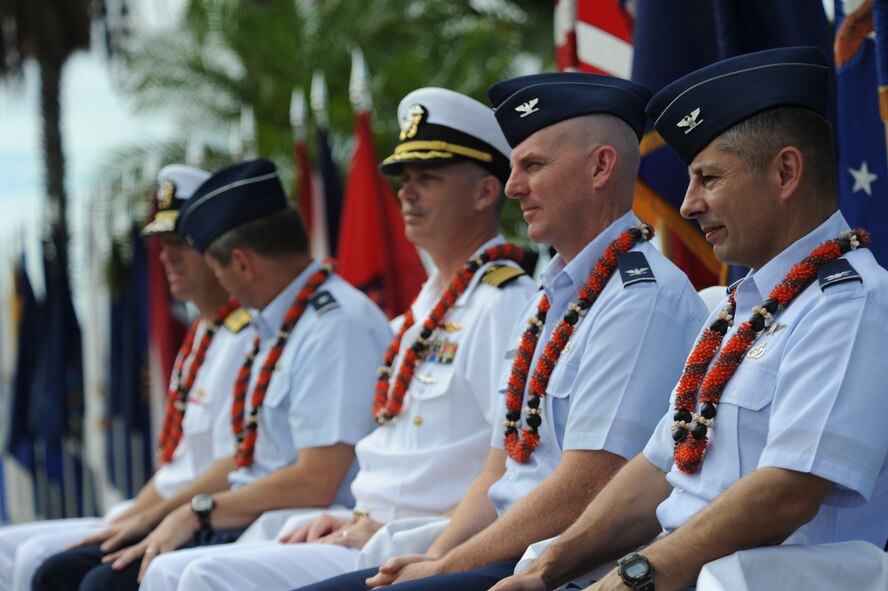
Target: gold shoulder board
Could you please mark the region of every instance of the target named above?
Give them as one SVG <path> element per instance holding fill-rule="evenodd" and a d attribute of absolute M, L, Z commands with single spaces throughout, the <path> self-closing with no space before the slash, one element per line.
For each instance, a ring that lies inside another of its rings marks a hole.
<path fill-rule="evenodd" d="M 492 265 L 487 270 L 482 277 L 481 281 L 498 288 L 504 286 L 514 279 L 525 274 L 522 269 L 508 265 Z"/>
<path fill-rule="evenodd" d="M 251 322 L 251 317 L 248 311 L 244 308 L 238 308 L 230 313 L 227 317 L 224 323 L 227 329 L 232 333 L 237 334 Z"/>

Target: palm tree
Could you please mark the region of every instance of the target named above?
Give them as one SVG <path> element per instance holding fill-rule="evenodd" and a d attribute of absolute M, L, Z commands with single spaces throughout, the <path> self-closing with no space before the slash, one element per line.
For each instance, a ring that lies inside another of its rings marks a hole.
<path fill-rule="evenodd" d="M 552 21 L 553 11 L 551 0 L 299 0 L 188 0 L 184 21 L 151 36 L 132 39 L 122 85 L 138 111 L 165 111 L 178 119 L 183 135 L 216 133 L 216 145 L 222 144 L 244 105 L 252 106 L 257 120 L 258 154 L 287 163 L 292 150 L 288 117 L 292 88 L 308 88 L 314 70 L 324 71 L 329 89 L 329 126 L 336 158 L 343 158 L 352 133 L 353 115 L 348 93 L 351 48 L 361 47 L 372 72 L 372 92 L 380 150 L 395 143 L 398 130 L 394 115 L 399 99 L 415 88 L 432 85 L 452 88 L 486 102 L 486 89 L 492 82 L 522 72 L 530 62 L 536 70 L 553 67 Z M 506 213 L 507 232 L 520 217 Z"/>
<path fill-rule="evenodd" d="M 65 249 L 67 244 L 67 198 L 64 181 L 65 167 L 60 119 L 60 98 L 62 74 L 65 63 L 74 52 L 89 48 L 93 23 L 98 23 L 106 49 L 112 55 L 119 51 L 126 28 L 127 4 L 124 0 L 0 0 L 0 77 L 16 80 L 23 76 L 23 64 L 31 58 L 38 64 L 40 80 L 40 107 L 46 196 L 50 214 L 51 235 L 56 247 Z M 108 11 L 111 4 L 117 9 Z"/>

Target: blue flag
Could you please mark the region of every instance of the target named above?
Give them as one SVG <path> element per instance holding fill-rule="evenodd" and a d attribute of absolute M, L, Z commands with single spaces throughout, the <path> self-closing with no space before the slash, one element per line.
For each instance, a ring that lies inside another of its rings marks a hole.
<path fill-rule="evenodd" d="M 885 17 L 886 3 L 876 0 L 871 5 L 864 3 L 855 14 L 845 15 L 842 10 L 843 3 L 836 0 L 836 61 L 838 84 L 838 124 L 835 132 L 838 149 L 838 164 L 837 175 L 841 209 L 849 224 L 867 229 L 871 232 L 870 249 L 883 266 L 888 265 L 888 161 L 885 127 L 880 114 L 880 84 L 888 84 L 885 59 L 879 59 L 888 47 L 888 28 Z"/>
<path fill-rule="evenodd" d="M 28 411 L 29 428 L 34 437 L 39 506 L 43 515 L 55 517 L 80 515 L 82 511 L 81 487 L 82 477 L 79 449 L 83 419 L 83 378 L 80 328 L 75 314 L 68 277 L 66 252 L 55 234 L 44 244 L 44 270 L 46 293 L 42 315 L 44 324 L 31 387 L 31 399 Z"/>
<path fill-rule="evenodd" d="M 323 185 L 323 193 L 326 213 L 327 235 L 330 256 L 336 256 L 343 197 L 343 187 L 340 173 L 331 153 L 327 131 L 319 125 L 316 130 L 317 135 L 318 165 L 321 181 Z"/>
<path fill-rule="evenodd" d="M 821 47 L 829 55 L 831 51 L 831 36 L 821 0 L 683 0 L 637 0 L 632 78 L 656 92 L 670 82 L 692 71 L 716 61 L 741 54 L 772 48 L 796 45 L 813 45 Z M 636 199 L 666 223 L 672 234 L 663 237 L 665 252 L 685 270 L 698 289 L 715 282 L 720 267 L 695 223 L 682 221 L 678 212 L 688 184 L 687 169 L 655 132 L 649 131 L 642 142 L 642 162 Z M 733 268 L 726 280 L 745 271 Z"/>
<path fill-rule="evenodd" d="M 35 370 L 43 317 L 41 307 L 36 298 L 26 270 L 25 254 L 22 254 L 16 270 L 17 297 L 21 307 L 21 313 L 18 330 L 18 352 L 15 370 L 11 404 L 11 414 L 8 435 L 5 445 L 5 450 L 26 468 L 33 471 L 34 467 L 33 448 L 33 434 L 30 429 L 28 420 L 31 397 L 31 386 Z"/>
<path fill-rule="evenodd" d="M 115 243 L 111 252 L 110 342 L 109 393 L 107 410 L 109 422 L 108 446 L 110 480 L 130 498 L 141 488 L 145 480 L 146 467 L 152 465 L 153 447 L 147 439 L 150 435 L 148 399 L 147 274 L 145 246 L 134 227 L 121 243 Z"/>

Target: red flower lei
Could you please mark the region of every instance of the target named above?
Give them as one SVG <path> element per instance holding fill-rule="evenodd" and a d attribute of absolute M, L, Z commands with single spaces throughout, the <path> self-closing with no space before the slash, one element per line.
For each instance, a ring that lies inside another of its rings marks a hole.
<path fill-rule="evenodd" d="M 539 303 L 536 315 L 528 319 L 528 326 L 523 334 L 513 362 L 507 389 L 504 445 L 509 457 L 518 462 L 526 463 L 539 444 L 540 438 L 538 429 L 542 422 L 540 402 L 545 395 L 549 380 L 563 350 L 572 336 L 576 325 L 598 298 L 617 266 L 617 257 L 629 251 L 638 242 L 651 239 L 653 228 L 642 223 L 629 229 L 608 245 L 579 292 L 577 301 L 570 304 L 561 321 L 555 328 L 537 363 L 529 385 L 529 396 L 524 411 L 527 415 L 526 422 L 529 428 L 523 429 L 523 438 L 519 433 L 523 396 L 532 358 L 550 306 L 547 296 L 543 295 Z"/>
<path fill-rule="evenodd" d="M 167 397 L 166 410 L 157 446 L 160 463 L 165 464 L 170 462 L 183 434 L 182 424 L 187 406 L 187 398 L 192 388 L 198 372 L 202 366 L 209 346 L 215 334 L 231 312 L 239 307 L 237 300 L 232 299 L 219 308 L 216 319 L 206 324 L 206 329 L 199 343 L 188 370 L 188 374 L 183 377 L 185 361 L 191 355 L 199 320 L 195 321 L 190 328 L 179 350 L 174 371 L 176 376 L 170 385 Z"/>
<path fill-rule="evenodd" d="M 815 248 L 810 255 L 793 267 L 788 274 L 771 292 L 768 298 L 759 306 L 754 307 L 751 318 L 739 326 L 736 332 L 720 352 L 711 368 L 707 369 L 733 320 L 736 304 L 734 298 L 736 290 L 729 296 L 728 304 L 709 327 L 704 330 L 688 360 L 676 389 L 674 422 L 672 428 L 675 443 L 674 461 L 680 471 L 691 474 L 699 469 L 709 442 L 707 430 L 715 427 L 713 423 L 722 392 L 761 331 L 771 323 L 775 314 L 786 307 L 815 280 L 819 267 L 859 247 L 869 245 L 869 234 L 864 230 L 854 229 Z M 700 412 L 695 413 L 699 390 Z"/>
<path fill-rule="evenodd" d="M 389 394 L 389 383 L 393 372 L 392 367 L 398 353 L 403 336 L 415 321 L 412 309 L 408 309 L 404 317 L 403 324 L 384 355 L 383 364 L 377 369 L 378 379 L 375 390 L 373 409 L 373 416 L 378 424 L 386 424 L 401 413 L 405 396 L 413 377 L 416 365 L 426 354 L 430 345 L 429 339 L 436 328 L 440 326 L 445 316 L 465 290 L 478 270 L 487 262 L 505 259 L 520 262 L 524 255 L 520 247 L 508 243 L 491 247 L 465 263 L 453 278 L 441 297 L 423 324 L 423 328 L 415 342 L 406 350 L 392 389 Z"/>
<path fill-rule="evenodd" d="M 276 339 L 263 364 L 250 399 L 252 408 L 245 421 L 245 410 L 246 394 L 254 361 L 259 352 L 260 340 L 258 336 L 254 339 L 252 350 L 246 354 L 244 363 L 239 371 L 234 387 L 231 414 L 232 428 L 237 441 L 235 460 L 239 467 L 248 467 L 252 465 L 258 431 L 258 416 L 274 370 L 279 360 L 293 328 L 301 317 L 307 306 L 311 297 L 326 280 L 333 271 L 333 263 L 329 259 L 323 262 L 322 268 L 311 276 L 297 295 L 286 313 Z"/>

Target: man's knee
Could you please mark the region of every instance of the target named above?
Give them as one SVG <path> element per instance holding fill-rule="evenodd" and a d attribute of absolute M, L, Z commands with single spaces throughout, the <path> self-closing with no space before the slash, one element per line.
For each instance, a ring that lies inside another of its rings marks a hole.
<path fill-rule="evenodd" d="M 134 561 L 122 570 L 118 571 L 114 570 L 108 565 L 101 565 L 90 570 L 83 578 L 78 591 L 136 591 L 139 586 L 137 580 L 140 567 L 140 561 Z"/>
<path fill-rule="evenodd" d="M 60 591 L 72 588 L 72 581 L 79 581 L 93 568 L 101 564 L 101 551 L 95 552 L 99 546 L 80 548 L 59 553 L 48 558 L 37 570 L 32 581 L 32 591 Z"/>

